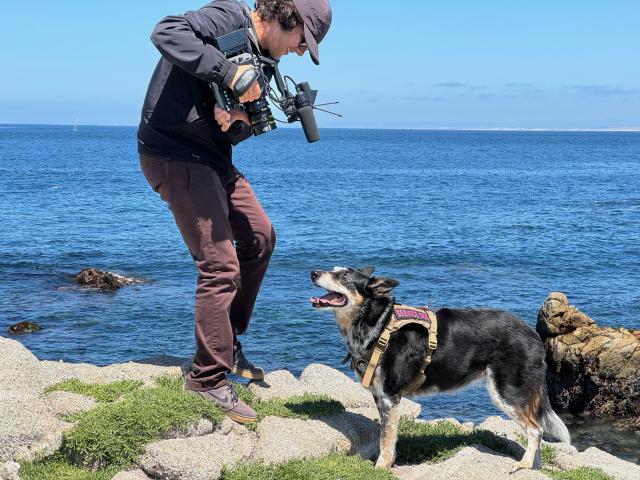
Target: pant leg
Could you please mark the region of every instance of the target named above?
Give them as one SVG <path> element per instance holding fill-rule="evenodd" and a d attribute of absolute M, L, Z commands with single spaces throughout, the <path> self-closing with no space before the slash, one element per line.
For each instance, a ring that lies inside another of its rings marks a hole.
<path fill-rule="evenodd" d="M 229 198 L 229 219 L 235 241 L 240 270 L 240 282 L 239 289 L 231 305 L 230 317 L 233 330 L 235 335 L 243 334 L 247 329 L 259 289 L 267 269 L 273 251 L 275 247 L 276 237 L 275 232 L 266 214 L 258 201 L 250 184 L 236 169 L 235 176 Z"/>
<path fill-rule="evenodd" d="M 186 388 L 193 390 L 202 390 L 226 384 L 226 373 L 230 370 L 233 360 L 233 331 L 230 320 L 230 307 L 237 292 L 240 279 L 240 267 L 234 246 L 233 235 L 229 220 L 228 194 L 215 170 L 205 165 L 175 160 L 163 159 L 141 155 L 141 166 L 144 174 L 152 187 L 168 205 L 196 266 L 198 273 L 195 304 L 195 330 L 196 350 L 193 365 L 186 378 Z"/>

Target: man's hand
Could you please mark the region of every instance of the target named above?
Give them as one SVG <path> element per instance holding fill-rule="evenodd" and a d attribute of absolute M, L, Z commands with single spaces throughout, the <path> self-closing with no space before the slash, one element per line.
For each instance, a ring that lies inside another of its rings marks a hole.
<path fill-rule="evenodd" d="M 251 124 L 248 117 L 244 111 L 237 109 L 232 110 L 228 112 L 216 105 L 214 108 L 214 115 L 215 119 L 220 126 L 222 131 L 226 132 L 235 121 L 239 120 L 249 125 Z"/>
<path fill-rule="evenodd" d="M 240 103 L 244 103 L 254 101 L 259 99 L 261 95 L 261 89 L 258 81 L 254 81 L 249 88 L 239 99 Z M 236 82 L 242 74 L 248 70 L 253 69 L 253 67 L 249 65 L 239 65 L 236 73 L 228 86 L 233 90 Z"/>

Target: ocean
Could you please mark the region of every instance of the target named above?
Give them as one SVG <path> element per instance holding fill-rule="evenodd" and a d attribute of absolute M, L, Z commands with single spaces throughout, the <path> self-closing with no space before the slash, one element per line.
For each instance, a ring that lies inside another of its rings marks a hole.
<path fill-rule="evenodd" d="M 323 363 L 351 374 L 340 362 L 346 352 L 331 314 L 314 311 L 307 300 L 320 292 L 310 284 L 309 271 L 337 266 L 374 266 L 379 274 L 398 278 L 397 299 L 406 304 L 440 306 L 489 306 L 510 310 L 534 327 L 538 309 L 550 291 L 565 291 L 570 301 L 602 325 L 640 329 L 640 132 L 442 131 L 323 129 L 320 142 L 308 145 L 300 129 L 281 128 L 234 148 L 234 163 L 246 175 L 277 231 L 277 245 L 243 346 L 251 360 L 269 370 L 286 368 L 298 376 L 309 363 Z M 134 127 L 48 126 L 4 125 L 0 127 L 0 334 L 17 321 L 34 321 L 44 327 L 39 333 L 17 337 L 39 358 L 104 365 L 165 354 L 186 357 L 193 353 L 193 311 L 196 272 L 167 207 L 150 188 L 139 170 Z M 475 422 L 500 413 L 491 403 L 482 383 L 459 392 L 421 399 L 424 418 L 450 417 Z M 608 436 L 583 429 L 585 421 L 566 418 L 578 443 L 597 445 L 638 462 L 640 432 L 619 430 Z M 129 286 L 111 294 L 74 288 L 73 274 L 90 266 L 148 280 L 144 285 Z"/>

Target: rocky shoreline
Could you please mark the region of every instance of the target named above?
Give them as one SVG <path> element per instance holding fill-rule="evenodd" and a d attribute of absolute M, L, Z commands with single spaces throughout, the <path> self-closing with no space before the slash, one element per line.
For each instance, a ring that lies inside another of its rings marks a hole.
<path fill-rule="evenodd" d="M 570 305 L 566 296 L 560 292 L 551 292 L 538 312 L 536 329 L 545 346 L 548 367 L 547 380 L 550 401 L 556 410 L 600 418 L 623 419 L 636 430 L 640 429 L 640 330 L 633 330 L 598 326 L 594 320 L 574 306 Z"/>
<path fill-rule="evenodd" d="M 308 366 L 298 380 L 288 371 L 276 371 L 267 375 L 264 382 L 249 384 L 249 390 L 256 399 L 263 402 L 312 394 L 328 396 L 340 405 L 340 411 L 310 419 L 284 418 L 277 415 L 267 415 L 252 430 L 225 419 L 216 425 L 204 419 L 194 422 L 189 428 L 167 433 L 160 439 L 147 445 L 132 467 L 114 475 L 115 480 L 162 478 L 192 480 L 219 479 L 225 468 L 258 460 L 268 464 L 276 464 L 294 459 L 321 457 L 339 452 L 367 459 L 375 456 L 378 439 L 377 413 L 370 394 L 358 384 L 337 370 L 318 364 Z M 75 427 L 68 415 L 96 408 L 96 400 L 81 394 L 62 391 L 50 392 L 49 387 L 62 381 L 75 379 L 85 383 L 102 385 L 125 380 L 137 381 L 144 385 L 153 385 L 155 380 L 164 376 L 182 376 L 181 359 L 161 357 L 144 362 L 133 362 L 103 367 L 39 360 L 19 342 L 0 337 L 0 480 L 20 479 L 20 464 L 49 456 L 61 448 L 65 434 Z M 479 425 L 461 424 L 453 419 L 443 419 L 462 436 L 485 430 L 512 446 L 500 452 L 481 444 L 465 445 L 443 461 L 426 461 L 394 467 L 390 474 L 400 479 L 458 479 L 489 478 L 493 480 L 548 479 L 547 471 L 523 471 L 508 475 L 511 464 L 522 452 L 519 440 L 523 434 L 513 422 L 496 417 L 491 417 Z M 640 479 L 640 466 L 624 461 L 596 448 L 578 452 L 574 447 L 558 444 L 548 444 L 554 455 L 547 468 L 557 472 L 584 467 L 596 468 L 617 480 Z M 440 421 L 414 420 L 420 415 L 420 404 L 405 399 L 402 404 L 403 414 L 417 424 L 435 424 Z"/>

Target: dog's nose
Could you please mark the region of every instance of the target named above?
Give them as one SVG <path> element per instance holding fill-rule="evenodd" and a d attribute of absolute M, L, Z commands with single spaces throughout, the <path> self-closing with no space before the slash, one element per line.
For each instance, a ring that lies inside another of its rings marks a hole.
<path fill-rule="evenodd" d="M 321 273 L 317 271 L 312 271 L 311 273 L 311 277 L 312 281 L 316 281 L 320 276 Z"/>

